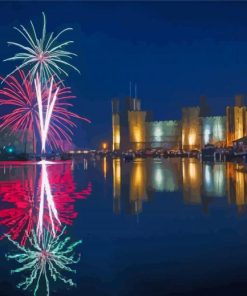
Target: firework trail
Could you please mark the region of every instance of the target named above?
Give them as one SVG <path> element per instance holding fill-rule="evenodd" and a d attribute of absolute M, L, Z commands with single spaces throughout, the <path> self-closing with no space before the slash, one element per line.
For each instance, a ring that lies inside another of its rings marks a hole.
<path fill-rule="evenodd" d="M 51 117 L 53 113 L 54 107 L 57 99 L 57 95 L 59 90 L 59 86 L 58 89 L 57 87 L 54 94 L 52 94 L 53 84 L 53 78 L 51 79 L 51 83 L 48 89 L 48 96 L 47 101 L 44 106 L 43 104 L 42 91 L 41 82 L 38 76 L 38 74 L 34 82 L 35 84 L 36 95 L 38 106 L 38 112 L 39 118 L 40 130 L 42 146 L 41 151 L 45 153 L 46 151 L 46 144 L 48 131 L 50 124 Z M 46 113 L 44 110 L 46 107 Z"/>

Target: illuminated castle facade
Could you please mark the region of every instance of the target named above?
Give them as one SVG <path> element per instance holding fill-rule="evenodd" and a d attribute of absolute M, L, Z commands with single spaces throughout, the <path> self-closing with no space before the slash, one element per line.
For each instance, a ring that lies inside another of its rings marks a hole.
<path fill-rule="evenodd" d="M 182 116 L 181 120 L 152 121 L 152 112 L 141 110 L 141 99 L 128 97 L 124 102 L 115 98 L 112 102 L 112 150 L 118 150 L 125 151 L 130 149 L 135 150 L 151 148 L 177 149 L 181 148 L 185 150 L 199 149 L 203 148 L 206 144 L 213 144 L 219 147 L 232 146 L 234 140 L 247 136 L 247 106 L 244 105 L 244 97 L 239 95 L 235 97 L 235 106 L 226 106 L 226 116 L 208 116 L 208 112 L 205 112 L 203 105 L 194 107 L 186 107 L 182 109 Z"/>

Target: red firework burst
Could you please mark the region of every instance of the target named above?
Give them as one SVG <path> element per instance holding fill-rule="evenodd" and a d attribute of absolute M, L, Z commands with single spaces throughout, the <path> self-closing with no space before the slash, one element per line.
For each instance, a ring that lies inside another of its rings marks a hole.
<path fill-rule="evenodd" d="M 24 72 L 20 70 L 17 77 L 11 75 L 6 79 L 0 78 L 6 85 L 0 91 L 0 105 L 10 106 L 11 110 L 10 112 L 0 117 L 0 130 L 10 129 L 12 133 L 19 131 L 26 131 L 29 136 L 33 135 L 34 142 L 37 142 L 36 135 L 38 132 L 40 138 L 40 123 L 36 93 L 31 81 L 30 75 L 25 76 Z M 77 126 L 72 120 L 72 118 L 77 118 L 89 122 L 91 121 L 68 110 L 68 108 L 74 106 L 69 102 L 76 97 L 71 94 L 71 88 L 63 86 L 62 82 L 58 83 L 54 83 L 52 87 L 52 92 L 55 92 L 59 88 L 55 105 L 53 111 L 49 128 L 47 141 L 51 148 L 57 148 L 62 150 L 64 141 L 71 143 L 71 137 L 73 133 L 72 129 Z M 45 87 L 42 91 L 42 96 L 44 108 L 46 111 L 46 105 L 49 95 L 49 90 Z"/>

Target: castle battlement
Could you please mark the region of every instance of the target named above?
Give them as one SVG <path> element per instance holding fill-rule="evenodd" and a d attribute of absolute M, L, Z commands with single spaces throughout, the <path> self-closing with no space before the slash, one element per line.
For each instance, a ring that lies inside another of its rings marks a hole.
<path fill-rule="evenodd" d="M 222 119 L 223 117 L 223 119 L 227 117 L 225 116 L 208 116 L 206 117 L 201 117 L 201 119 L 210 120 Z"/>
<path fill-rule="evenodd" d="M 163 125 L 161 124 L 168 125 L 174 125 L 179 124 L 182 122 L 179 120 L 166 120 L 162 121 L 150 121 L 146 122 L 146 124 L 153 125 Z"/>
<path fill-rule="evenodd" d="M 141 103 L 139 99 L 128 98 L 128 103 L 124 109 L 120 108 L 121 101 L 115 100 L 113 106 L 113 114 L 117 112 L 119 116 L 119 120 L 113 116 L 113 147 L 118 147 L 122 150 L 131 149 L 143 149 L 149 147 L 162 147 L 165 149 L 171 149 L 182 148 L 186 150 L 197 149 L 201 149 L 205 144 L 224 145 L 232 145 L 233 141 L 247 134 L 247 107 L 243 105 L 242 97 L 239 97 L 234 107 L 226 107 L 226 116 L 202 116 L 210 114 L 207 112 L 203 112 L 203 106 L 187 106 L 182 108 L 182 116 L 180 120 L 150 120 L 151 111 L 143 111 L 140 107 Z"/>

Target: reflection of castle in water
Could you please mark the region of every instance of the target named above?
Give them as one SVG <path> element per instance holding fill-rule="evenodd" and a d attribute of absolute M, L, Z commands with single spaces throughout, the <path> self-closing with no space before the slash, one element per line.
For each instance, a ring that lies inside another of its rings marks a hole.
<path fill-rule="evenodd" d="M 230 204 L 236 204 L 240 213 L 241 213 L 245 210 L 247 202 L 247 174 L 246 170 L 245 173 L 239 164 L 234 167 L 234 165 L 230 163 L 227 164 L 227 169 L 228 175 L 227 182 L 228 200 Z"/>
<path fill-rule="evenodd" d="M 247 172 L 241 171 L 238 165 L 231 163 L 201 163 L 196 159 L 189 158 L 179 159 L 138 159 L 131 163 L 124 163 L 119 159 L 113 159 L 113 184 L 114 212 L 118 214 L 123 206 L 129 212 L 137 214 L 142 212 L 143 203 L 152 199 L 153 192 L 173 192 L 182 191 L 183 200 L 185 204 L 196 205 L 202 205 L 204 211 L 208 211 L 208 204 L 221 197 L 227 197 L 228 204 L 236 204 L 240 213 L 244 210 L 247 203 Z"/>

